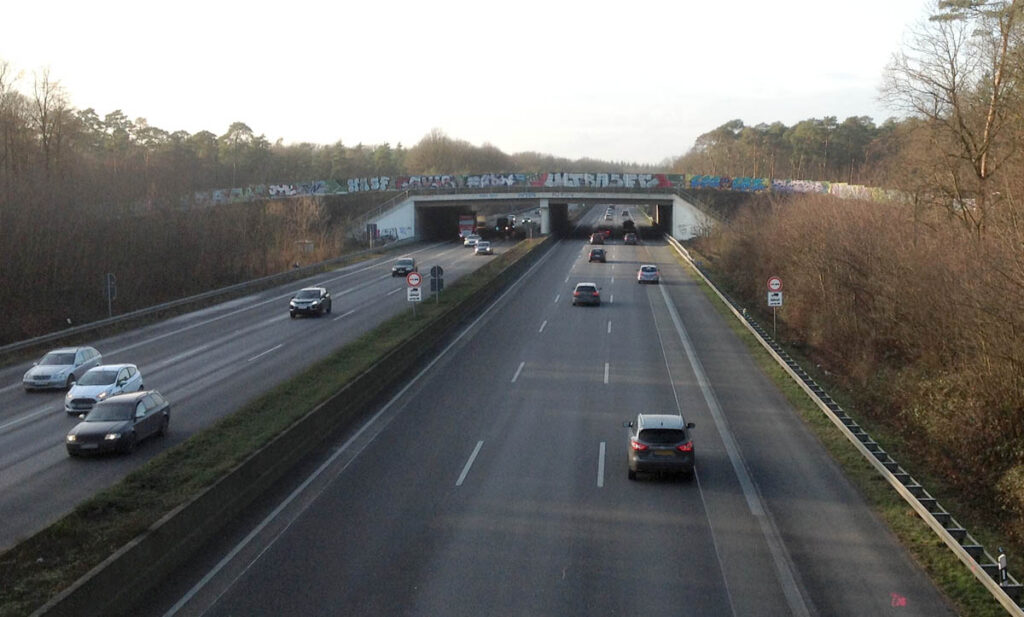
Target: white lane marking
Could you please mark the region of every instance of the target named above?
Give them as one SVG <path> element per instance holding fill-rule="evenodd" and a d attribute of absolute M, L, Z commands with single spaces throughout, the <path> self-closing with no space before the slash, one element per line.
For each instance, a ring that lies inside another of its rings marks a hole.
<path fill-rule="evenodd" d="M 569 282 L 569 279 L 571 275 L 572 274 L 568 275 L 567 276 L 564 282 L 567 283 Z"/>
<path fill-rule="evenodd" d="M 398 293 L 404 289 L 404 288 L 401 287 L 386 293 L 388 294 L 385 295 L 389 296 Z"/>
<path fill-rule="evenodd" d="M 609 320 L 607 326 L 607 333 L 610 334 L 611 334 L 612 326 L 612 324 L 611 320 Z"/>
<path fill-rule="evenodd" d="M 601 489 L 604 485 L 605 454 L 606 450 L 606 442 L 601 441 L 599 449 L 598 471 L 597 480 L 597 487 Z"/>
<path fill-rule="evenodd" d="M 278 349 L 283 347 L 283 343 L 275 346 L 259 354 L 248 359 L 247 362 L 250 362 L 269 354 Z"/>
<path fill-rule="evenodd" d="M 539 330 L 539 334 L 541 331 L 542 333 L 545 328 L 548 322 L 546 319 L 541 325 Z"/>
<path fill-rule="evenodd" d="M 524 361 L 520 363 L 520 364 L 515 372 L 515 373 L 511 381 L 511 383 L 516 383 L 517 380 L 525 364 L 525 361 Z"/>
<path fill-rule="evenodd" d="M 55 410 L 53 406 L 46 406 L 48 407 L 41 408 L 35 411 L 0 425 L 0 430 L 3 430 L 7 428 L 27 421 Z"/>
<path fill-rule="evenodd" d="M 243 539 L 191 588 L 162 617 L 173 617 L 184 607 L 276 519 L 318 478 L 326 471 L 366 433 L 372 429 L 377 431 L 358 448 L 351 459 L 342 465 L 339 474 L 385 429 L 394 416 L 383 422 L 379 421 L 413 386 L 437 364 L 483 320 L 487 317 L 496 306 L 518 287 L 520 283 L 547 261 L 554 252 L 549 250 L 514 283 L 485 309 L 477 318 L 464 329 L 418 373 L 403 386 L 400 390 L 294 490 Z M 218 602 L 227 589 L 231 588 L 290 528 L 299 515 L 290 520 L 242 570 L 212 602 Z"/>
<path fill-rule="evenodd" d="M 612 293 L 609 298 L 609 303 L 613 303 L 614 301 L 614 296 Z"/>
<path fill-rule="evenodd" d="M 609 376 L 610 364 L 606 362 L 604 368 L 604 383 L 607 384 L 609 383 Z"/>
<path fill-rule="evenodd" d="M 769 512 L 764 508 L 758 489 L 750 477 L 738 445 L 728 426 L 726 419 L 686 330 L 664 286 L 658 285 L 669 313 L 717 429 L 740 484 L 749 509 L 758 522 L 772 556 L 774 568 L 792 614 L 801 617 L 809 617 L 810 613 L 796 581 L 792 563 Z"/>
<path fill-rule="evenodd" d="M 560 294 L 557 294 L 554 300 L 554 303 L 557 304 L 560 298 Z"/>
<path fill-rule="evenodd" d="M 476 446 L 466 463 L 455 485 L 460 487 L 463 483 L 484 442 L 482 440 L 477 442 Z"/>
<path fill-rule="evenodd" d="M 614 275 L 613 275 L 610 280 L 610 284 L 613 284 L 615 279 L 614 280 Z"/>
<path fill-rule="evenodd" d="M 341 319 L 351 315 L 357 312 L 358 309 L 353 309 L 333 319 L 333 321 L 337 321 Z"/>

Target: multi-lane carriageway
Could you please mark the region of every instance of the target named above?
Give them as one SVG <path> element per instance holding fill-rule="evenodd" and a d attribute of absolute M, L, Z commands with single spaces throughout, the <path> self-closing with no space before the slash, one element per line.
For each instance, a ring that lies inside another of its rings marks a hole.
<path fill-rule="evenodd" d="M 825 453 L 664 244 L 608 245 L 608 264 L 587 263 L 587 244 L 564 239 L 479 317 L 401 393 L 308 462 L 175 575 L 160 583 L 146 606 L 133 612 L 144 615 L 617 615 L 950 615 L 951 609 Z M 697 474 L 695 480 L 626 479 L 624 422 L 639 411 L 680 412 L 696 424 Z M 288 372 L 280 365 L 256 369 L 221 388 L 204 387 L 207 406 L 247 383 Z M 571 287 L 580 280 L 597 281 L 605 298 L 602 307 L 571 307 Z M 195 375 L 178 376 L 176 429 L 182 433 L 199 395 L 185 394 Z M 661 286 L 638 286 L 634 276 L 640 263 L 658 263 L 664 279 Z M 121 460 L 61 468 L 62 474 L 119 468 Z M 245 329 L 260 320 L 225 317 L 219 329 Z M 194 345 L 228 346 L 216 337 L 197 337 Z M 276 305 L 263 319 L 290 324 Z M 260 338 L 241 344 L 253 358 Z M 304 319 L 298 327 L 319 328 L 329 324 Z M 282 343 L 283 337 L 262 341 L 266 350 Z M 225 316 L 237 307 L 210 309 Z"/>

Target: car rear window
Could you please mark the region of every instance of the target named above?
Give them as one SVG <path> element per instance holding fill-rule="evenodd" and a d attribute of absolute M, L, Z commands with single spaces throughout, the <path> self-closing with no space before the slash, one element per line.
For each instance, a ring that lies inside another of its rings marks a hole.
<path fill-rule="evenodd" d="M 653 273 L 657 271 L 657 268 L 653 266 L 644 266 L 640 269 L 645 273 Z"/>
<path fill-rule="evenodd" d="M 641 431 L 639 435 L 639 439 L 647 443 L 658 444 L 674 444 L 685 440 L 685 432 L 680 429 L 646 429 Z"/>
<path fill-rule="evenodd" d="M 596 287 L 589 285 L 582 285 L 577 287 L 577 291 L 585 293 L 592 293 L 596 291 Z"/>

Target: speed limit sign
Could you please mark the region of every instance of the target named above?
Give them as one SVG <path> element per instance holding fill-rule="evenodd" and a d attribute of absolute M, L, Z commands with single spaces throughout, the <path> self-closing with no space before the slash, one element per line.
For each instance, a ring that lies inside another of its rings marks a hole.
<path fill-rule="evenodd" d="M 782 282 L 780 277 L 776 276 L 770 276 L 767 281 L 767 286 L 768 290 L 772 292 L 776 292 L 781 291 L 782 287 Z"/>

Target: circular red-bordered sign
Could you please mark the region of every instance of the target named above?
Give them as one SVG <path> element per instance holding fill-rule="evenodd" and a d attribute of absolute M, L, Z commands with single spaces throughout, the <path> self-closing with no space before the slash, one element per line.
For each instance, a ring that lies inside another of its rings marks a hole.
<path fill-rule="evenodd" d="M 417 272 L 411 272 L 406 276 L 407 284 L 411 287 L 419 287 L 422 280 L 420 274 Z"/>
<path fill-rule="evenodd" d="M 780 291 L 782 288 L 782 282 L 780 277 L 776 276 L 770 276 L 767 281 L 767 287 L 769 291 Z"/>

